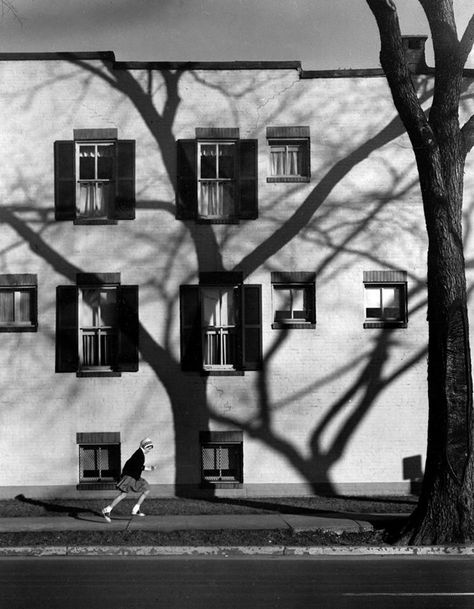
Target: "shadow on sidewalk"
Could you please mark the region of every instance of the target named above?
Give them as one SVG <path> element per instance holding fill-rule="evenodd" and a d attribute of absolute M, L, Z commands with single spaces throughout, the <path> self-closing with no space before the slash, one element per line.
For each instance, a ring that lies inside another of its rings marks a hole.
<path fill-rule="evenodd" d="M 87 509 L 71 506 L 63 505 L 55 503 L 51 503 L 25 497 L 22 493 L 14 498 L 16 500 L 29 505 L 40 507 L 47 511 L 65 515 L 78 520 L 90 520 L 90 518 L 84 517 L 88 515 L 97 516 L 102 518 L 102 514 L 100 512 L 86 508 Z"/>

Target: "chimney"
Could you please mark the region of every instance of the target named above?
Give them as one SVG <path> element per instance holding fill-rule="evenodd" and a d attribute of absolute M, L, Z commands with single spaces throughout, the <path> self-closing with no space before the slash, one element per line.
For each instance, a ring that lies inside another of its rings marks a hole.
<path fill-rule="evenodd" d="M 427 36 L 421 35 L 406 35 L 402 37 L 403 46 L 405 53 L 408 67 L 411 73 L 417 74 L 426 73 L 428 67 L 425 60 L 425 43 L 427 39 Z"/>

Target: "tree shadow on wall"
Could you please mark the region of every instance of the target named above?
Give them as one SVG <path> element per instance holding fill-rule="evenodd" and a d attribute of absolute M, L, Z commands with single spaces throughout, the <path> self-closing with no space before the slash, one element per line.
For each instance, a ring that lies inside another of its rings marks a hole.
<path fill-rule="evenodd" d="M 207 400 L 208 378 L 182 372 L 171 344 L 161 343 L 140 323 L 140 353 L 166 391 L 171 405 L 175 437 L 176 472 L 175 481 L 176 494 L 183 494 L 182 488 L 192 480 L 198 483 L 200 458 L 199 431 L 209 430 L 211 421 L 244 430 L 247 434 L 283 456 L 315 490 L 326 484 L 329 492 L 334 490 L 330 479 L 331 470 L 341 457 L 351 437 L 381 393 L 395 379 L 426 355 L 424 349 L 415 354 L 390 375 L 384 377 L 384 367 L 396 342 L 393 332 L 380 332 L 357 378 L 327 410 L 325 416 L 315 427 L 311 436 L 310 455 L 306 457 L 300 448 L 275 433 L 271 423 L 275 408 L 270 399 L 268 371 L 272 356 L 285 345 L 286 336 L 283 332 L 266 355 L 263 369 L 258 375 L 256 383 L 260 408 L 257 419 L 246 422 L 214 412 Z M 311 224 L 317 223 L 316 215 L 334 189 L 353 169 L 373 152 L 401 135 L 403 130 L 399 117 L 394 117 L 385 127 L 334 163 L 314 187 L 298 210 L 230 270 L 224 267 L 221 247 L 212 226 L 183 223 L 183 230 L 188 232 L 195 250 L 197 266 L 193 279 L 213 261 L 214 271 L 241 270 L 247 279 L 255 269 L 264 267 L 268 260 Z M 111 62 L 104 60 L 102 70 L 77 58 L 70 62 L 86 74 L 100 79 L 122 95 L 135 107 L 156 143 L 156 152 L 161 156 L 170 184 L 176 189 L 176 142 L 173 129 L 180 102 L 179 83 L 183 73 L 166 70 L 150 70 L 140 77 L 123 68 L 116 69 Z M 20 219 L 19 213 L 4 209 L 2 217 L 29 243 L 32 251 L 49 263 L 52 269 L 74 283 L 76 273 L 83 270 L 68 263 L 63 255 L 54 250 L 41 235 Z M 372 214 L 360 221 L 340 244 L 336 240 L 325 262 L 326 266 L 350 248 L 351 242 L 370 226 Z M 159 292 L 168 313 L 163 321 L 163 327 L 172 328 L 176 323 L 176 312 L 179 308 L 179 294 Z M 332 422 L 350 406 L 351 411 L 328 448 L 324 446 L 323 436 Z M 166 90 L 161 112 L 156 108 L 154 95 L 158 85 Z M 161 212 L 172 214 L 174 209 L 172 202 L 160 202 Z M 355 371 L 361 367 L 360 358 L 344 365 Z M 307 394 L 325 381 L 317 378 L 307 387 Z M 368 249 L 358 254 L 374 262 L 374 254 Z M 394 196 L 388 190 L 378 209 Z M 147 201 L 138 201 L 137 208 L 146 209 Z M 283 97 L 282 108 L 292 102 L 289 97 Z M 90 79 L 85 79 L 85 87 L 90 86 Z M 427 98 L 432 92 L 427 89 L 424 94 Z"/>

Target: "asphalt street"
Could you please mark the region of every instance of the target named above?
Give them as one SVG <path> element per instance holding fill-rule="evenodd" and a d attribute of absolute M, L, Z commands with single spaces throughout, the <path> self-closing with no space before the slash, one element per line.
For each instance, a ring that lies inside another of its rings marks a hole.
<path fill-rule="evenodd" d="M 0 609 L 77 609 L 133 609 L 137 608 L 196 609 L 205 608 L 294 609 L 298 608 L 339 609 L 365 608 L 430 609 L 470 608 L 474 607 L 474 560 L 468 557 L 324 557 L 312 558 L 278 557 L 266 558 L 251 556 L 247 558 L 133 557 L 47 557 L 0 558 Z"/>

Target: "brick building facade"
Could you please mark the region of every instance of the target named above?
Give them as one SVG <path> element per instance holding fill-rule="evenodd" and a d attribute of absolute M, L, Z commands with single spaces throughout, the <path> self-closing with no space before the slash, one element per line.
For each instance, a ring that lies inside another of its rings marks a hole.
<path fill-rule="evenodd" d="M 381 70 L 305 72 L 298 63 L 118 63 L 111 53 L 0 55 L 2 126 L 1 132 L 0 365 L 2 383 L 0 415 L 0 496 L 96 496 L 112 491 L 122 462 L 145 435 L 156 440 L 152 458 L 158 469 L 148 477 L 155 494 L 211 492 L 241 496 L 309 493 L 323 489 L 341 493 L 407 493 L 421 479 L 426 440 L 426 235 L 414 158 Z M 433 85 L 430 70 L 415 60 L 414 77 L 421 99 L 430 100 Z M 469 222 L 474 189 L 472 156 L 466 171 L 466 215 Z M 462 112 L 473 112 L 473 74 L 467 74 Z M 409 50 L 423 57 L 423 39 L 410 39 Z M 470 260 L 469 230 L 465 257 Z"/>

